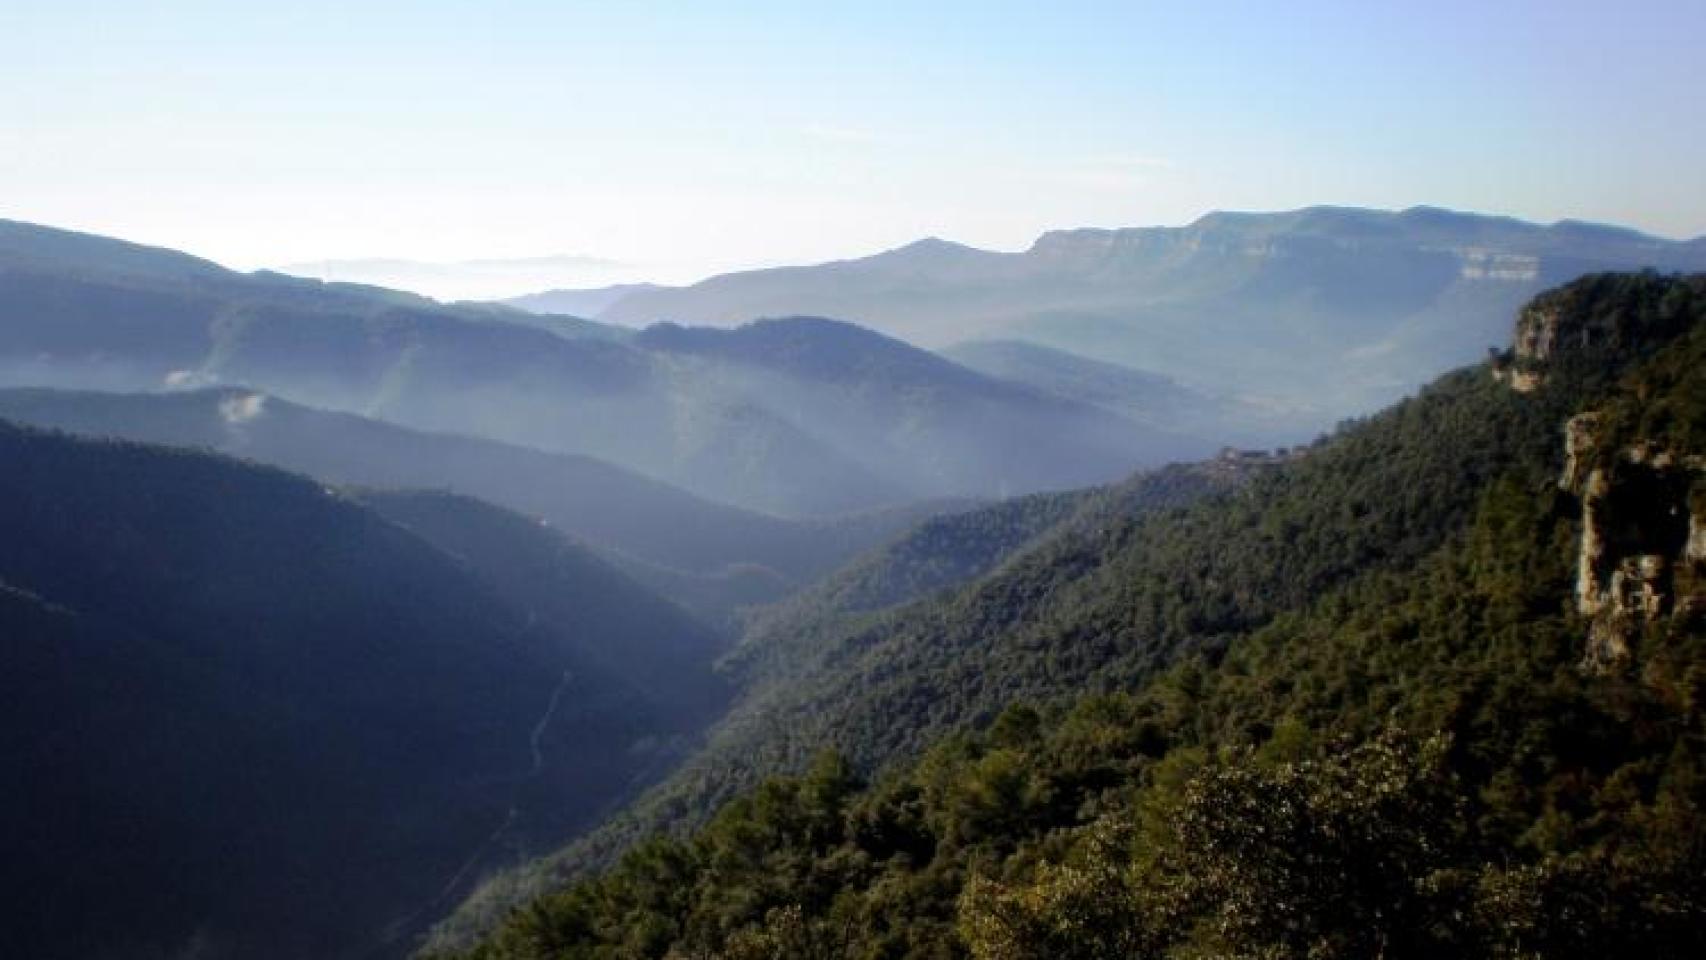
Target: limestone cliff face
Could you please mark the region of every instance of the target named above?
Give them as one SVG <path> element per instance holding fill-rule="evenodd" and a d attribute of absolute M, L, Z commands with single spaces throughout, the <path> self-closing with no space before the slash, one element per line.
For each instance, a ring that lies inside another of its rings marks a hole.
<path fill-rule="evenodd" d="M 1555 303 L 1545 303 L 1537 300 L 1522 310 L 1518 319 L 1513 347 L 1515 358 L 1520 361 L 1543 363 L 1550 360 L 1557 345 L 1560 324 L 1563 314 L 1561 306 Z"/>
<path fill-rule="evenodd" d="M 1564 303 L 1539 298 L 1520 311 L 1511 350 L 1493 355 L 1493 374 L 1496 380 L 1508 384 L 1519 393 L 1533 392 L 1544 380 L 1545 371 L 1559 347 L 1560 331 L 1568 326 L 1573 326 L 1567 335 L 1573 343 L 1585 344 L 1590 342 L 1586 326 L 1566 325 Z"/>
<path fill-rule="evenodd" d="M 1571 418 L 1565 425 L 1565 468 L 1559 482 L 1560 487 L 1567 491 L 1577 491 L 1583 486 L 1592 467 L 1591 459 L 1600 444 L 1603 427 L 1603 415 L 1597 412 L 1586 412 Z"/>
<path fill-rule="evenodd" d="M 1580 498 L 1581 528 L 1577 560 L 1576 608 L 1591 621 L 1583 666 L 1604 671 L 1628 662 L 1632 642 L 1644 625 L 1675 615 L 1692 616 L 1706 609 L 1706 514 L 1695 491 L 1706 488 L 1706 457 L 1682 456 L 1644 441 L 1608 451 L 1602 441 L 1603 417 L 1591 412 L 1574 417 L 1565 425 L 1565 467 L 1559 485 Z"/>
<path fill-rule="evenodd" d="M 1672 288 L 1674 303 L 1644 303 L 1617 285 L 1648 283 L 1656 288 L 1647 292 L 1663 298 L 1656 285 L 1667 283 L 1663 278 L 1642 275 L 1635 280 L 1600 274 L 1538 296 L 1519 311 L 1511 348 L 1493 353 L 1492 375 L 1519 392 L 1531 392 L 1547 380 L 1561 365 L 1583 357 L 1610 360 L 1667 340 L 1689 322 L 1686 304 L 1700 283 L 1694 278 L 1680 283 L 1688 289 Z"/>
<path fill-rule="evenodd" d="M 1650 426 L 1638 428 L 1647 396 L 1627 389 L 1611 408 L 1577 414 L 1563 425 L 1564 463 L 1558 485 L 1579 500 L 1581 513 L 1575 596 L 1576 610 L 1590 622 L 1583 666 L 1611 670 L 1632 658 L 1634 640 L 1649 626 L 1671 618 L 1706 617 L 1706 458 L 1666 438 L 1689 433 L 1670 429 L 1674 413 L 1657 417 Z M 1517 392 L 1531 392 L 1554 377 L 1566 385 L 1609 384 L 1609 376 L 1706 321 L 1706 276 L 1670 277 L 1649 273 L 1591 275 L 1535 298 L 1519 312 L 1511 348 L 1492 351 L 1491 374 Z M 1695 382 L 1664 386 L 1667 391 L 1700 390 Z"/>

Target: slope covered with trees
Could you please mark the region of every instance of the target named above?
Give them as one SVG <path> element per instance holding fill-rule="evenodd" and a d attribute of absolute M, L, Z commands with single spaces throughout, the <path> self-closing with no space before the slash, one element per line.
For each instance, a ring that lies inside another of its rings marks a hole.
<path fill-rule="evenodd" d="M 428 506 L 380 498 L 408 527 L 313 480 L 212 455 L 125 443 L 80 440 L 0 423 L 0 751 L 9 780 L 0 802 L 1 954 L 33 958 L 215 955 L 265 958 L 352 957 L 408 943 L 413 931 L 455 902 L 478 872 L 563 842 L 659 771 L 720 703 L 710 668 L 720 641 L 583 550 L 529 520 L 447 497 Z M 668 651 L 668 669 L 637 669 L 627 658 L 640 650 Z"/>
<path fill-rule="evenodd" d="M 791 520 L 714 503 L 625 469 L 585 456 L 549 452 L 477 438 L 414 430 L 356 415 L 315 409 L 247 389 L 215 388 L 168 393 L 116 393 L 16 388 L 0 390 L 0 418 L 83 434 L 210 449 L 299 471 L 333 484 L 454 491 L 544 519 L 559 529 L 620 558 L 665 593 L 691 607 L 726 616 L 738 605 L 771 601 L 838 566 L 842 561 L 898 532 L 940 503 L 822 520 Z M 744 567 L 757 591 L 719 589 L 724 579 L 737 578 Z"/>
<path fill-rule="evenodd" d="M 474 952 L 481 957 L 719 956 L 736 957 L 1489 956 L 1696 955 L 1704 935 L 1701 681 L 1706 643 L 1689 586 L 1706 556 L 1680 555 L 1664 601 L 1638 621 L 1627 659 L 1596 665 L 1584 657 L 1593 630 L 1575 595 L 1583 502 L 1561 486 L 1565 419 L 1590 408 L 1677 457 L 1697 456 L 1706 360 L 1706 279 L 1640 275 L 1587 278 L 1529 308 L 1570 335 L 1535 389 L 1520 393 L 1482 367 L 1449 376 L 1417 397 L 1233 488 L 1186 505 L 1060 533 L 964 588 L 831 638 L 816 675 L 738 707 L 735 715 L 775 719 L 724 733 L 675 783 L 687 793 L 755 771 L 802 772 L 745 791 L 696 834 L 654 837 L 609 871 L 521 908 Z M 653 825 L 679 822 L 691 804 L 664 804 Z"/>

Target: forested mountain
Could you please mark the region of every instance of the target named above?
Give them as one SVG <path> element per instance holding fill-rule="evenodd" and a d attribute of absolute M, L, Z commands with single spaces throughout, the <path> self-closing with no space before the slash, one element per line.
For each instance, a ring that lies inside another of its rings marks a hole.
<path fill-rule="evenodd" d="M 118 394 L 20 388 L 0 390 L 0 418 L 83 434 L 210 449 L 299 471 L 336 485 L 453 490 L 547 520 L 559 530 L 617 555 L 634 571 L 686 606 L 721 612 L 738 603 L 769 602 L 834 568 L 848 557 L 887 538 L 917 519 L 920 510 L 946 508 L 945 503 L 827 520 L 788 520 L 709 502 L 668 485 L 588 457 L 547 452 L 482 439 L 417 431 L 349 414 L 317 410 L 242 388 L 214 388 L 158 394 Z"/>
<path fill-rule="evenodd" d="M 725 706 L 727 686 L 710 667 L 725 645 L 722 640 L 606 562 L 538 521 L 467 497 L 435 492 L 367 490 L 356 493 L 356 499 L 461 562 L 509 606 L 543 622 L 565 626 L 564 640 L 582 662 L 640 692 L 646 700 L 682 722 L 679 729 L 689 734 Z"/>
<path fill-rule="evenodd" d="M 1617 228 L 1568 221 L 1548 226 L 1422 207 L 1398 212 L 1319 207 L 1272 214 L 1212 213 L 1183 228 L 1060 230 L 1042 235 L 1028 251 L 1004 254 L 931 239 L 858 260 L 725 274 L 688 287 L 632 292 L 597 314 L 598 319 L 631 326 L 660 321 L 731 325 L 759 316 L 806 314 L 839 317 L 932 349 L 971 339 L 1020 339 L 1167 375 L 1188 386 L 1268 405 L 1264 424 L 1281 443 L 1308 438 L 1341 418 L 1368 413 L 1503 340 L 1510 313 L 1539 291 L 1595 270 L 1643 268 L 1706 270 L 1706 240 L 1666 241 Z"/>
<path fill-rule="evenodd" d="M 1095 407 L 976 373 L 930 353 L 848 323 L 808 317 L 756 321 L 733 330 L 655 325 L 638 334 L 637 343 L 700 380 L 739 385 L 744 394 L 764 397 L 789 413 L 792 423 L 812 436 L 838 437 L 865 471 L 894 488 L 943 495 L 972 491 L 1006 496 L 1041 489 L 1082 486 L 1123 475 L 1137 462 L 1131 450 L 1149 451 L 1151 462 L 1204 453 L 1213 446 L 1205 435 L 1146 427 Z"/>
<path fill-rule="evenodd" d="M 960 365 L 1011 382 L 1024 384 L 1049 394 L 1099 407 L 1132 421 L 1168 431 L 1221 438 L 1229 445 L 1265 446 L 1270 438 L 1290 430 L 1288 413 L 1230 396 L 1219 396 L 1183 386 L 1168 377 L 1019 340 L 975 340 L 951 345 L 938 351 Z"/>
<path fill-rule="evenodd" d="M 522 854 L 547 849 L 598 818 L 669 763 L 725 696 L 709 669 L 722 641 L 574 544 L 533 521 L 449 496 L 371 495 L 377 509 L 300 476 L 201 453 L 45 433 L 0 422 L 0 704 L 8 786 L 0 800 L 1 954 L 19 957 L 357 957 L 406 945 L 415 930 L 453 904 L 472 878 Z"/>
<path fill-rule="evenodd" d="M 18 223 L 0 223 L 0 385 L 139 391 L 212 385 L 243 386 L 297 402 L 381 419 L 418 429 L 458 433 L 610 461 L 726 503 L 786 515 L 833 515 L 943 497 L 1006 495 L 1110 480 L 1134 468 L 1213 447 L 1214 438 L 1181 436 L 1129 423 L 1103 410 L 979 376 L 926 353 L 850 326 L 799 320 L 758 325 L 748 334 L 703 336 L 671 327 L 634 337 L 562 318 L 545 321 L 517 310 L 487 305 L 444 305 L 407 294 L 265 274 L 240 275 L 180 254 Z M 902 386 L 886 378 L 891 366 L 921 375 Z M 882 355 L 882 365 L 836 364 L 852 355 Z M 822 363 L 793 363 L 808 354 Z"/>
<path fill-rule="evenodd" d="M 728 676 L 747 685 L 749 696 L 760 685 L 783 685 L 814 676 L 823 666 L 822 658 L 837 656 L 842 638 L 870 627 L 873 622 L 932 595 L 942 595 L 1014 561 L 1027 548 L 1103 525 L 1112 516 L 1128 517 L 1181 506 L 1238 483 L 1270 465 L 1268 456 L 1228 456 L 1202 464 L 1178 465 L 1142 474 L 1108 487 L 1016 498 L 974 510 L 934 517 L 864 555 L 799 594 L 750 613 L 742 640 L 720 664 Z"/>
<path fill-rule="evenodd" d="M 1219 491 L 1234 488 L 1277 465 L 1278 457 L 1235 453 L 1206 463 L 1164 468 L 1106 488 L 1012 499 L 983 508 L 931 519 L 791 599 L 747 617 L 748 633 L 721 663 L 723 674 L 743 691 L 712 737 L 712 743 L 671 779 L 593 835 L 533 868 L 497 875 L 436 934 L 437 944 L 458 943 L 493 923 L 505 908 L 536 893 L 555 878 L 598 866 L 650 832 L 699 821 L 766 770 L 793 764 L 792 750 L 822 733 L 821 724 L 834 716 L 781 718 L 775 707 L 819 695 L 829 711 L 841 711 L 873 688 L 867 679 L 849 674 L 852 657 L 865 641 L 931 605 L 955 603 L 954 587 L 1015 567 L 1060 539 L 1103 532 L 1110 522 L 1170 511 Z M 918 718 L 902 713 L 875 724 L 894 723 L 904 730 Z M 897 662 L 895 674 L 902 677 L 912 662 Z M 976 672 L 979 662 L 970 656 L 962 667 Z M 845 690 L 832 689 L 840 682 L 854 684 Z"/>
<path fill-rule="evenodd" d="M 1239 459 L 1241 480 L 1161 508 L 1081 513 L 960 587 L 862 619 L 831 609 L 804 674 L 766 685 L 766 659 L 709 747 L 629 818 L 556 862 L 580 882 L 514 913 L 474 954 L 483 958 L 640 956 L 1041 958 L 1234 955 L 1300 957 L 1696 955 L 1706 942 L 1701 697 L 1706 599 L 1706 503 L 1701 498 L 1706 406 L 1706 278 L 1596 275 L 1534 300 L 1521 314 L 1513 352 L 1447 377 L 1390 410 L 1287 457 Z M 692 823 L 733 794 L 741 797 L 695 834 L 654 837 L 597 879 L 583 872 L 646 831 Z M 507 890 L 496 885 L 461 917 L 473 922 Z M 799 629 L 763 642 L 800 643 Z"/>

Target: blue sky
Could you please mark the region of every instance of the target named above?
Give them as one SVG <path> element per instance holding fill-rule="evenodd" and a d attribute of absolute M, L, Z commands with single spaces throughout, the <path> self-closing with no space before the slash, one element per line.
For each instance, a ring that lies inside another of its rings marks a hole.
<path fill-rule="evenodd" d="M 1620 222 L 1674 237 L 1706 234 L 1706 57 L 1706 2 L 1670 2 L 908 3 L 384 3 L 0 0 L 0 214 L 181 247 L 242 267 L 328 257 L 386 256 L 437 259 L 580 254 L 626 262 L 638 272 L 674 281 L 729 267 L 856 255 L 931 234 L 996 248 L 1021 248 L 1049 227 L 1184 223 L 1211 209 L 1283 209 L 1317 202 L 1394 207 L 1425 203 L 1549 220 L 1569 217 Z"/>

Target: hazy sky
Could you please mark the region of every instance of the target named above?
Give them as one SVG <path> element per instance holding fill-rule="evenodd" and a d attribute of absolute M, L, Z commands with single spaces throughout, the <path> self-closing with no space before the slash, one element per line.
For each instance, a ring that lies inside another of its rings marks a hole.
<path fill-rule="evenodd" d="M 996 248 L 1021 248 L 1043 229 L 1068 226 L 1178 224 L 1213 208 L 1276 209 L 1321 202 L 1396 207 L 1425 203 L 1547 220 L 1570 217 L 1625 223 L 1673 237 L 1706 233 L 1705 2 L 1375 2 L 843 3 L 313 2 L 0 0 L 0 214 L 183 248 L 241 267 L 332 257 L 489 258 L 576 254 L 612 259 L 667 281 L 740 265 L 857 255 L 931 234 Z"/>

